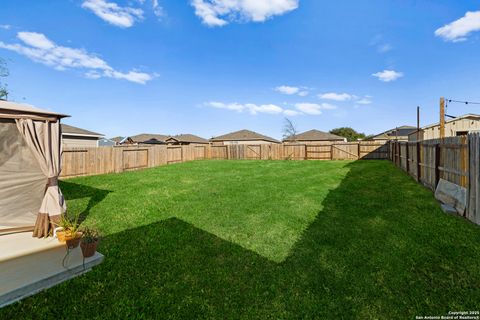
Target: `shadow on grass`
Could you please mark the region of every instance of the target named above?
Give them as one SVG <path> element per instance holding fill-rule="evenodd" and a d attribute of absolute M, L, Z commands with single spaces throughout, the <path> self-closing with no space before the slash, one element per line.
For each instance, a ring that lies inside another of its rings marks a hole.
<path fill-rule="evenodd" d="M 324 208 L 295 245 L 289 257 L 283 263 L 275 263 L 255 253 L 174 218 L 111 235 L 104 239 L 99 250 L 106 256 L 105 262 L 86 275 L 62 284 L 0 311 L 0 318 L 61 317 L 71 315 L 80 318 L 114 319 L 151 318 L 279 319 L 284 318 L 313 318 L 410 319 L 418 315 L 440 315 L 452 310 L 477 310 L 480 299 L 480 229 L 464 220 L 442 214 L 430 192 L 419 185 L 387 162 L 375 161 L 349 163 L 350 172 L 338 188 L 330 192 L 324 202 Z"/>
<path fill-rule="evenodd" d="M 82 223 L 86 219 L 89 214 L 91 209 L 105 199 L 105 197 L 112 191 L 92 187 L 63 180 L 64 181 L 60 181 L 60 186 L 63 193 L 67 201 L 72 200 L 78 199 L 89 198 L 88 202 L 85 208 L 79 212 L 79 222 Z"/>

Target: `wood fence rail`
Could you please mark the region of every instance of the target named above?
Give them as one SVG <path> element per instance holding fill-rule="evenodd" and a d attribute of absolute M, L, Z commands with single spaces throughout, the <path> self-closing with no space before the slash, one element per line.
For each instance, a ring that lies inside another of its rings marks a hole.
<path fill-rule="evenodd" d="M 347 143 L 315 145 L 295 144 L 252 144 L 222 145 L 218 146 L 212 145 L 197 145 L 175 146 L 160 145 L 150 146 L 111 147 L 64 149 L 62 155 L 62 177 L 69 177 L 95 175 L 109 173 L 115 173 L 159 166 L 188 161 L 210 159 L 241 160 L 334 160 L 357 159 L 388 159 L 389 153 L 388 145 L 375 142 L 357 142 L 353 143 Z"/>
<path fill-rule="evenodd" d="M 476 224 L 480 224 L 480 181 L 479 177 L 480 173 L 479 167 L 480 163 L 480 138 L 478 133 L 466 136 L 452 137 L 441 139 L 426 140 L 417 142 L 402 142 L 394 141 L 390 142 L 390 159 L 395 165 L 399 167 L 410 175 L 420 183 L 434 191 L 440 179 L 449 181 L 467 189 L 467 207 L 464 216 Z"/>

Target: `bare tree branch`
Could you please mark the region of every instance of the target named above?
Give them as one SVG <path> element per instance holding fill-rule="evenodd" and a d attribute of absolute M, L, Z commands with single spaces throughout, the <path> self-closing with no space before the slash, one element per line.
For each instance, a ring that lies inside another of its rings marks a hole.
<path fill-rule="evenodd" d="M 294 142 L 297 134 L 297 130 L 295 125 L 290 119 L 286 118 L 284 120 L 284 124 L 282 132 L 283 132 L 283 139 L 285 139 L 292 138 Z"/>

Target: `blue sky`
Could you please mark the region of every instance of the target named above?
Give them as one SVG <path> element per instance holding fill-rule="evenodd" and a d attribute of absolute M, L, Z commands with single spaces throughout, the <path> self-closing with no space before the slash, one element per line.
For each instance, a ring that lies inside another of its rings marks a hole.
<path fill-rule="evenodd" d="M 422 126 L 438 121 L 438 101 L 440 96 L 463 100 L 480 101 L 480 2 L 464 0 L 390 0 L 325 1 L 321 0 L 142 0 L 79 0 L 35 1 L 3 1 L 0 13 L 0 57 L 6 59 L 11 73 L 7 80 L 10 91 L 10 99 L 72 115 L 64 122 L 112 136 L 151 133 L 169 134 L 194 133 L 207 138 L 245 128 L 280 138 L 284 117 L 289 117 L 301 132 L 314 128 L 326 131 L 336 127 L 350 126 L 369 135 L 404 124 L 415 125 L 417 104 L 422 107 Z M 476 106 L 450 105 L 448 114 L 480 113 Z"/>

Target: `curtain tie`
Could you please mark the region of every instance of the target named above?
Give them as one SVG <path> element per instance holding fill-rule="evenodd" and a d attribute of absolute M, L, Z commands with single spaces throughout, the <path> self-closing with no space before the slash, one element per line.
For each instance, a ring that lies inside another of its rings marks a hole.
<path fill-rule="evenodd" d="M 58 186 L 58 177 L 56 176 L 54 177 L 52 177 L 48 178 L 47 183 L 47 188 L 49 187 Z"/>

